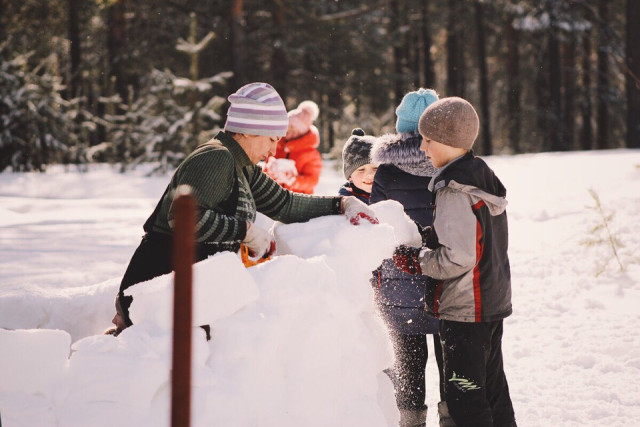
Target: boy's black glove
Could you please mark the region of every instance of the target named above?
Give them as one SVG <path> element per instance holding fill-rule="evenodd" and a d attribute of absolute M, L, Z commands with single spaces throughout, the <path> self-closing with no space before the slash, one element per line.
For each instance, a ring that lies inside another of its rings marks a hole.
<path fill-rule="evenodd" d="M 422 227 L 419 223 L 415 222 L 416 225 L 421 236 L 422 243 L 422 247 L 426 247 L 433 250 L 437 248 L 439 244 L 437 235 L 435 231 L 432 226 L 428 226 Z"/>
<path fill-rule="evenodd" d="M 401 245 L 394 251 L 393 260 L 397 268 L 409 274 L 416 275 L 421 275 L 422 271 L 420 265 L 419 258 L 420 248 L 418 248 Z"/>

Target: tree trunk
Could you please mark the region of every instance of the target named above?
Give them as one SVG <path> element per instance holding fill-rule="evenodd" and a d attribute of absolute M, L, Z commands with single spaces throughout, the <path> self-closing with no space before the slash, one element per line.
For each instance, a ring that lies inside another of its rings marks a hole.
<path fill-rule="evenodd" d="M 189 54 L 190 65 L 189 69 L 190 79 L 195 82 L 199 79 L 199 60 L 200 50 L 195 50 Z M 190 23 L 188 40 L 191 45 L 195 46 L 198 42 L 198 25 L 197 16 L 193 11 L 189 15 Z"/>
<path fill-rule="evenodd" d="M 608 0 L 599 0 L 598 6 L 598 10 L 600 22 L 599 29 L 599 39 L 597 65 L 598 72 L 597 77 L 597 130 L 596 145 L 598 149 L 604 149 L 609 148 L 609 143 L 608 134 L 609 130 L 608 101 L 610 88 L 608 72 L 608 44 L 609 40 L 608 33 Z"/>
<path fill-rule="evenodd" d="M 545 68 L 548 62 L 549 54 L 548 49 L 541 45 L 536 47 L 540 52 L 535 56 L 539 58 L 539 62 L 534 62 L 535 82 L 536 94 L 535 98 L 536 102 L 536 125 L 533 136 L 529 142 L 537 143 L 537 146 L 529 146 L 532 148 L 536 148 L 541 151 L 546 151 L 550 149 L 549 142 L 553 131 L 549 123 L 551 104 L 550 98 L 549 81 Z M 525 151 L 531 148 L 526 147 Z"/>
<path fill-rule="evenodd" d="M 580 145 L 582 150 L 591 150 L 593 147 L 592 110 L 591 75 L 591 34 L 589 30 L 586 30 L 583 35 L 582 50 L 582 94 L 581 109 L 582 125 L 580 137 L 581 143 Z"/>
<path fill-rule="evenodd" d="M 340 120 L 341 100 L 342 100 L 341 93 L 342 89 L 339 83 L 335 82 L 333 77 L 327 91 L 327 105 L 325 109 L 327 112 L 327 129 L 328 138 L 321 141 L 320 152 L 328 152 L 331 148 L 336 137 L 335 132 L 335 124 Z M 328 59 L 328 68 L 329 76 L 338 76 L 340 72 L 340 65 L 337 58 L 331 54 Z M 331 34 L 330 39 L 330 51 L 333 52 L 340 48 L 341 41 L 335 34 Z"/>
<path fill-rule="evenodd" d="M 400 0 L 390 0 L 390 11 L 391 15 L 390 20 L 390 26 L 389 33 L 392 34 L 393 54 L 393 65 L 394 69 L 393 76 L 394 97 L 395 105 L 399 105 L 404 95 L 405 90 L 403 83 L 403 60 L 404 56 L 402 39 L 399 35 L 399 29 L 402 24 L 400 17 L 401 9 Z"/>
<path fill-rule="evenodd" d="M 560 31 L 557 25 L 554 6 L 552 3 L 550 12 L 549 47 L 549 56 L 548 60 L 549 68 L 549 86 L 551 106 L 549 120 L 550 136 L 550 151 L 562 151 L 566 149 L 564 146 L 561 138 L 563 133 L 562 126 L 563 122 L 562 118 L 561 99 L 561 67 L 558 32 Z"/>
<path fill-rule="evenodd" d="M 78 10 L 79 6 L 78 0 L 68 0 L 68 35 L 70 47 L 70 61 L 69 84 L 69 89 L 67 92 L 67 98 L 73 98 L 79 95 L 81 86 L 80 73 L 81 50 L 80 41 L 79 16 Z"/>
<path fill-rule="evenodd" d="M 110 70 L 109 75 L 115 78 L 115 90 L 120 96 L 123 103 L 128 99 L 128 88 L 129 80 L 126 74 L 126 66 L 125 62 L 127 54 L 126 29 L 125 12 L 126 4 L 125 0 L 114 0 L 107 10 L 108 16 L 108 34 L 107 38 L 108 58 Z"/>
<path fill-rule="evenodd" d="M 567 36 L 568 40 L 563 43 L 563 71 L 564 101 L 563 105 L 564 109 L 563 114 L 564 121 L 563 126 L 563 146 L 568 150 L 573 150 L 575 146 L 575 80 L 575 51 L 576 47 L 575 34 L 572 30 Z"/>
<path fill-rule="evenodd" d="M 2 17 L 6 17 L 5 5 L 4 0 L 0 0 L 0 40 L 5 40 L 6 38 L 6 29 L 4 24 L 2 21 Z"/>
<path fill-rule="evenodd" d="M 507 62 L 506 66 L 507 72 L 507 85 L 508 89 L 507 102 L 507 117 L 509 141 L 514 154 L 522 151 L 520 144 L 522 122 L 521 121 L 521 80 L 519 70 L 519 33 L 514 27 L 514 21 L 516 17 L 513 12 L 509 12 L 507 19 L 507 24 L 505 33 L 507 49 Z"/>
<path fill-rule="evenodd" d="M 480 80 L 481 119 L 482 149 L 482 154 L 487 155 L 493 155 L 491 136 L 489 101 L 489 91 L 488 76 L 486 56 L 486 45 L 484 26 L 484 8 L 482 2 L 475 0 L 475 10 L 477 37 L 477 49 Z"/>
<path fill-rule="evenodd" d="M 640 27 L 638 24 L 640 21 L 640 3 L 636 0 L 627 0 L 626 4 L 627 8 L 626 19 L 626 49 L 627 65 L 628 69 L 626 73 L 627 107 L 627 135 L 626 144 L 628 148 L 640 148 L 640 41 Z"/>
<path fill-rule="evenodd" d="M 432 42 L 430 34 L 430 23 L 428 7 L 429 1 L 427 0 L 422 0 L 422 35 L 424 75 L 424 86 L 427 88 L 434 88 L 436 84 L 436 80 L 433 60 L 431 56 L 431 50 Z"/>
<path fill-rule="evenodd" d="M 447 38 L 446 42 L 447 56 L 447 96 L 454 96 L 465 97 L 465 83 L 464 78 L 465 74 L 464 57 L 464 51 L 462 47 L 461 26 L 460 12 L 462 11 L 460 0 L 451 0 L 447 2 L 449 9 L 447 24 Z"/>
<path fill-rule="evenodd" d="M 189 77 L 192 82 L 196 82 L 199 78 L 199 58 L 200 52 L 198 49 L 188 53 L 190 63 L 189 72 Z M 194 47 L 197 43 L 197 28 L 198 30 L 197 16 L 193 11 L 189 15 L 190 23 L 188 41 Z M 195 111 L 197 107 L 198 97 L 198 91 L 194 89 L 190 89 L 188 97 L 189 101 L 189 108 L 193 111 Z M 198 135 L 200 130 L 195 114 L 192 121 L 193 131 L 193 135 Z"/>
<path fill-rule="evenodd" d="M 283 35 L 285 28 L 284 6 L 282 2 L 276 2 L 275 6 L 276 8 L 273 15 L 274 19 L 275 32 L 273 40 L 273 49 L 271 59 L 271 71 L 273 78 L 273 84 L 282 98 L 286 106 L 288 91 L 287 78 L 289 68 L 285 45 L 285 39 Z"/>
<path fill-rule="evenodd" d="M 413 19 L 412 12 L 408 6 L 405 10 L 405 21 L 409 29 L 406 33 L 406 46 L 408 47 L 409 63 L 412 84 L 412 88 L 416 88 L 421 87 L 421 80 L 422 74 L 420 71 L 421 63 L 420 58 L 421 50 L 420 45 L 421 41 L 420 20 Z"/>
<path fill-rule="evenodd" d="M 243 0 L 233 0 L 231 12 L 231 63 L 233 75 L 232 86 L 233 84 L 233 91 L 247 83 L 244 74 L 244 59 L 243 55 L 244 49 L 244 37 L 243 4 Z"/>

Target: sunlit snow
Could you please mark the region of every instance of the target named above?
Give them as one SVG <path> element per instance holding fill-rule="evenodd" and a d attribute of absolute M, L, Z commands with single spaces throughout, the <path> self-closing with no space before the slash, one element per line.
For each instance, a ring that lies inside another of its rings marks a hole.
<path fill-rule="evenodd" d="M 143 223 L 165 188 L 170 175 L 147 177 L 144 167 L 121 175 L 116 167 L 95 165 L 86 174 L 63 166 L 50 167 L 47 173 L 0 174 L 0 415 L 3 426 L 169 426 L 172 276 L 168 275 L 131 288 L 133 326 L 116 338 L 100 334 L 110 325 L 117 286 L 141 235 Z M 261 226 L 274 227 L 279 253 L 270 261 L 247 270 L 235 254 L 222 253 L 194 266 L 193 426 L 393 426 L 397 421 L 391 384 L 382 371 L 392 363 L 392 353 L 385 329 L 373 307 L 369 272 L 400 243 L 415 240 L 415 230 L 395 202 L 374 205 L 382 224 L 353 226 L 341 216 L 319 218 L 304 224 L 280 225 L 260 216 Z M 505 321 L 504 360 L 519 426 L 628 426 L 640 417 L 640 150 L 604 151 L 485 157 L 507 188 L 514 314 Z M 438 425 L 435 361 L 430 357 L 427 372 L 428 427 Z M 344 180 L 331 162 L 325 163 L 317 193 L 334 195 Z M 617 241 L 615 255 L 590 189 L 600 200 L 610 233 Z M 213 340 L 207 343 L 198 324 L 212 324 Z"/>

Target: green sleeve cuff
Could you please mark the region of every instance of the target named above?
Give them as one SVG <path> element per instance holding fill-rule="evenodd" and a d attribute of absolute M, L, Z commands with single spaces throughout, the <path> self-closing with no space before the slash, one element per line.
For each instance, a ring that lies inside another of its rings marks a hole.
<path fill-rule="evenodd" d="M 344 197 L 335 197 L 332 203 L 332 208 L 333 214 L 338 215 L 342 214 L 342 207 L 341 209 L 342 202 L 342 198 Z"/>

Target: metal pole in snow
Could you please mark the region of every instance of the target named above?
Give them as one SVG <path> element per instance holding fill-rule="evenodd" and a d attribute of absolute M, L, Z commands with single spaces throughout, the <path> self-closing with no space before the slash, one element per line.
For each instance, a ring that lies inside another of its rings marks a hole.
<path fill-rule="evenodd" d="M 174 288 L 173 343 L 171 381 L 171 427 L 190 427 L 191 391 L 192 292 L 192 266 L 195 260 L 195 219 L 196 203 L 189 186 L 180 186 L 176 191 L 174 202 L 175 214 L 173 246 Z"/>

